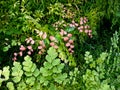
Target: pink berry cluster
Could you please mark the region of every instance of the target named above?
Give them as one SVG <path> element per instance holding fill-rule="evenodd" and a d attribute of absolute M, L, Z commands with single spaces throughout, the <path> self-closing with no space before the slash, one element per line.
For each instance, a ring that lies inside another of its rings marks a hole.
<path fill-rule="evenodd" d="M 54 47 L 56 50 L 58 48 L 57 43 L 57 41 L 55 37 L 53 36 L 51 36 L 49 37 L 50 41 L 50 46 Z"/>
<path fill-rule="evenodd" d="M 64 20 L 56 22 L 53 24 L 53 28 L 54 26 L 56 30 L 58 30 L 62 28 L 64 28 L 69 25 L 70 27 L 73 27 L 77 29 L 77 31 L 78 29 L 81 34 L 82 32 L 87 34 L 91 39 L 92 37 L 92 30 L 91 30 L 89 25 L 87 24 L 88 20 L 86 17 L 81 17 L 79 23 L 76 23 L 73 19 L 72 22 L 70 24 L 66 23 L 65 22 Z"/>
<path fill-rule="evenodd" d="M 45 52 L 45 48 L 46 48 L 45 44 L 43 40 L 40 40 L 39 42 L 38 51 L 39 49 L 38 54 L 43 54 Z"/>
<path fill-rule="evenodd" d="M 66 46 L 68 49 L 68 50 L 71 54 L 74 53 L 74 49 L 73 51 L 74 47 L 74 41 L 71 39 L 72 35 L 71 33 L 68 33 L 62 29 L 61 28 L 60 35 L 62 36 Z"/>
<path fill-rule="evenodd" d="M 35 30 L 38 35 L 39 36 L 43 39 L 46 39 L 47 37 L 47 33 L 42 31 L 40 31 L 36 29 Z"/>
<path fill-rule="evenodd" d="M 90 26 L 88 24 L 87 26 L 88 19 L 86 17 L 82 17 L 81 16 L 80 21 L 81 22 L 77 23 L 73 20 L 71 24 L 69 24 L 70 27 L 74 27 L 78 29 L 80 33 L 81 32 L 82 33 L 83 32 L 87 34 L 91 39 L 92 37 L 92 30 L 90 30 Z"/>
<path fill-rule="evenodd" d="M 14 58 L 13 56 L 12 60 L 15 61 L 17 60 L 17 56 L 21 56 L 22 57 L 24 52 L 27 51 L 27 54 L 30 55 L 34 52 L 33 51 L 32 45 L 36 42 L 30 37 L 25 40 L 27 44 L 31 44 L 27 46 L 21 45 L 20 46 L 18 54 L 16 51 L 14 54 Z"/>

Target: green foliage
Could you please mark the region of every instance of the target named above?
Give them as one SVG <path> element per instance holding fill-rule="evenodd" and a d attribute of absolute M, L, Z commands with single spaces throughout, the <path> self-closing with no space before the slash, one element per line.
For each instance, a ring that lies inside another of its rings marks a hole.
<path fill-rule="evenodd" d="M 87 54 L 89 54 L 89 52 L 86 52 L 85 56 L 85 59 L 90 61 L 91 60 L 91 63 L 86 62 L 86 65 L 87 63 L 90 67 L 90 69 L 87 69 L 85 75 L 83 75 L 83 81 L 85 84 L 86 90 L 115 90 L 115 88 L 114 87 L 109 85 L 109 81 L 107 80 L 110 78 L 105 78 L 106 76 L 106 71 L 107 73 L 105 66 L 105 62 L 107 61 L 105 61 L 108 55 L 107 53 L 102 53 L 99 58 L 96 59 L 98 60 L 93 60 L 92 56 L 91 58 L 90 57 L 89 59 L 90 55 L 86 55 Z"/>
<path fill-rule="evenodd" d="M 47 53 L 49 54 L 46 56 L 46 60 L 48 60 L 43 63 L 44 66 L 40 68 L 40 72 L 42 75 L 40 78 L 41 81 L 39 82 L 44 84 L 43 85 L 47 86 L 48 85 L 51 83 L 55 83 L 55 82 L 59 84 L 60 84 L 64 83 L 67 77 L 67 73 L 62 73 L 63 67 L 64 69 L 64 65 L 65 64 L 61 63 L 60 59 L 57 58 L 58 54 L 54 48 L 53 47 L 49 48 L 49 49 Z"/>
<path fill-rule="evenodd" d="M 2 82 L 7 81 L 9 79 L 10 73 L 9 68 L 11 67 L 8 66 L 6 67 L 4 67 L 3 70 L 0 70 L 0 87 L 2 84 Z"/>
<path fill-rule="evenodd" d="M 0 42 L 0 90 L 119 90 L 120 88 L 120 39 L 119 41 L 120 35 L 120 0 L 46 0 L 0 0 Z M 112 34 L 114 36 L 111 38 Z"/>
<path fill-rule="evenodd" d="M 23 74 L 22 66 L 21 66 L 19 62 L 15 62 L 13 63 L 14 67 L 12 67 L 12 74 L 11 75 L 13 76 L 12 80 L 16 83 L 20 82 L 21 78 Z"/>
<path fill-rule="evenodd" d="M 14 87 L 13 83 L 12 82 L 8 82 L 6 86 L 7 86 L 9 90 L 15 90 Z"/>

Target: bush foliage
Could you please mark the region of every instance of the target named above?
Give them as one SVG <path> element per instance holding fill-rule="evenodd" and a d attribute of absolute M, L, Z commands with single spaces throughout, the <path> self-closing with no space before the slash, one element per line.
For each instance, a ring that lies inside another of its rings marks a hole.
<path fill-rule="evenodd" d="M 120 21 L 120 0 L 110 0 L 112 1 L 104 0 L 47 0 L 49 1 L 43 0 L 1 0 L 0 3 L 0 48 L 0 90 L 119 90 L 120 88 L 120 66 L 119 68 L 120 62 Z"/>

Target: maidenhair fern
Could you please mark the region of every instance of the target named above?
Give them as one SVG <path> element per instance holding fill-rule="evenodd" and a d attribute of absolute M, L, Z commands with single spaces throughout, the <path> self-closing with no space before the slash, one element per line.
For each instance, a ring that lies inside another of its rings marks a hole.
<path fill-rule="evenodd" d="M 7 81 L 9 79 L 10 73 L 9 67 L 10 68 L 9 66 L 5 67 L 4 66 L 3 70 L 0 70 L 0 87 L 2 84 L 2 82 Z"/>
<path fill-rule="evenodd" d="M 64 68 L 64 64 L 62 63 L 61 62 L 59 58 L 57 58 L 58 54 L 54 48 L 52 47 L 50 48 L 49 49 L 47 53 L 49 54 L 46 56 L 46 60 L 43 65 L 44 65 L 44 66 L 40 68 L 40 72 L 41 74 L 40 81 L 41 79 L 40 83 L 43 83 L 44 86 L 46 86 L 50 84 L 51 83 L 57 83 L 62 84 L 65 80 L 67 77 L 67 73 L 62 73 L 62 69 Z"/>
<path fill-rule="evenodd" d="M 23 74 L 22 66 L 21 66 L 19 62 L 15 62 L 13 63 L 14 67 L 12 67 L 12 76 L 13 76 L 12 80 L 16 83 L 20 82 L 21 78 Z"/>

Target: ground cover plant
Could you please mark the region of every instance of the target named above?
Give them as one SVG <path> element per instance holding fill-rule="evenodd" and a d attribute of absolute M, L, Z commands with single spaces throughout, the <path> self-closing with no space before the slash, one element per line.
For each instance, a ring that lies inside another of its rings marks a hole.
<path fill-rule="evenodd" d="M 0 90 L 119 90 L 120 88 L 120 38 L 120 4 L 119 0 L 110 1 L 106 0 L 44 0 L 1 0 L 0 3 L 0 65 Z"/>

